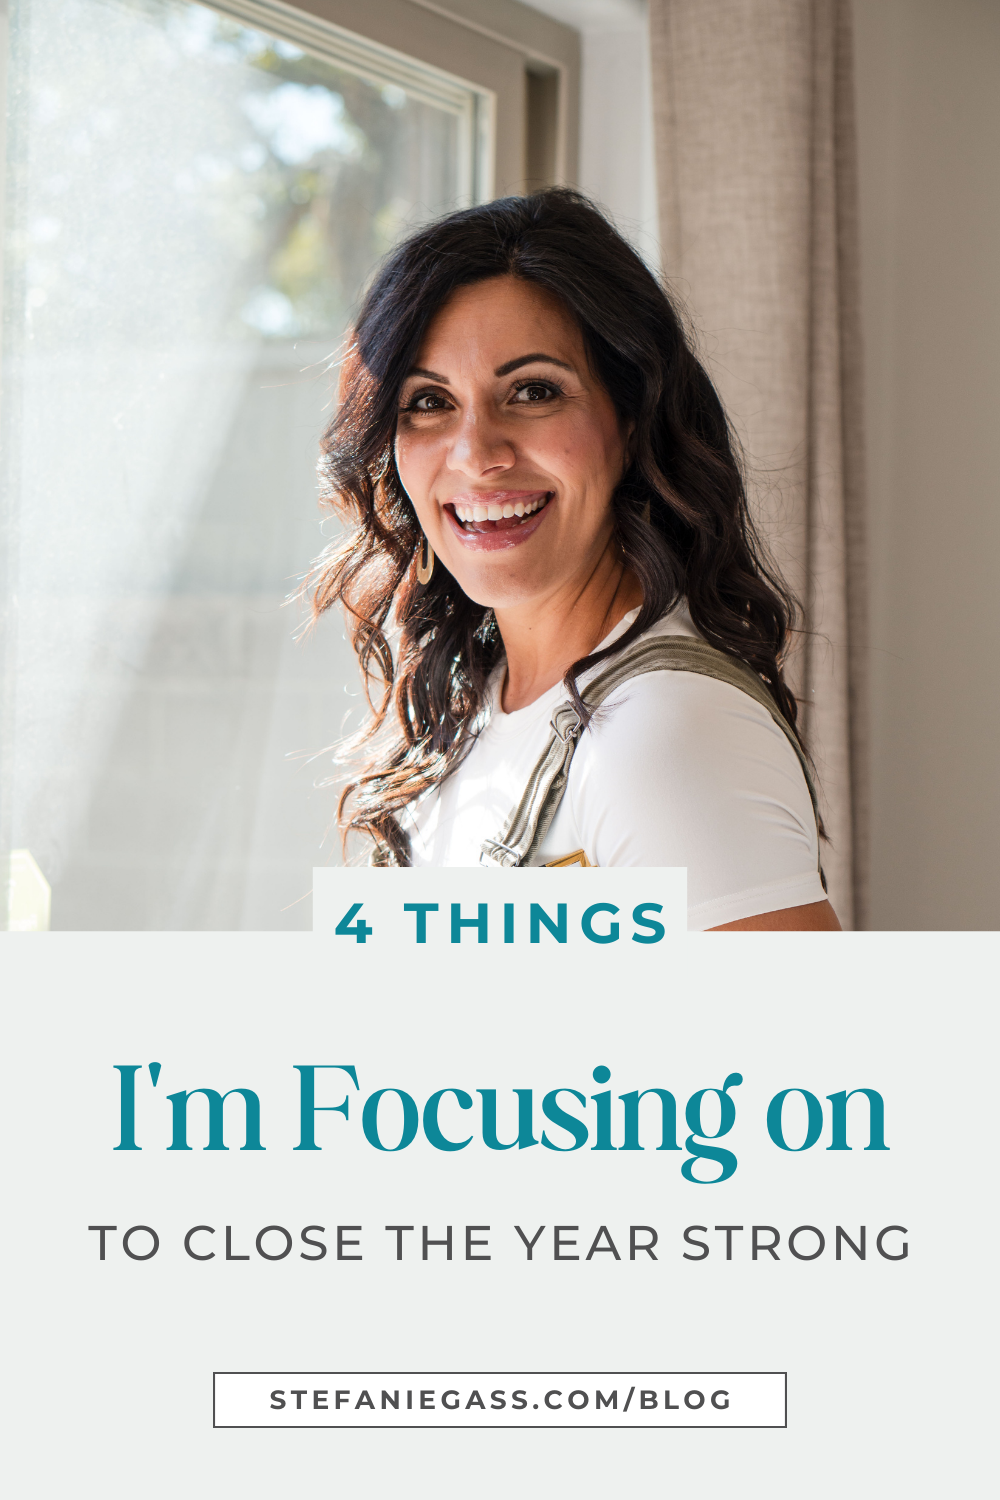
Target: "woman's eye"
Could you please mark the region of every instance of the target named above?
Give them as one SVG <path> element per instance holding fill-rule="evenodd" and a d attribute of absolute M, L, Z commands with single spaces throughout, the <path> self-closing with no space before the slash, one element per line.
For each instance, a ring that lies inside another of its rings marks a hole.
<path fill-rule="evenodd" d="M 513 400 L 520 404 L 546 402 L 558 393 L 555 388 L 545 383 L 531 382 L 517 388 Z"/>
<path fill-rule="evenodd" d="M 412 397 L 405 405 L 404 410 L 412 412 L 433 412 L 447 409 L 449 404 L 440 394 L 433 392 L 422 392 Z"/>

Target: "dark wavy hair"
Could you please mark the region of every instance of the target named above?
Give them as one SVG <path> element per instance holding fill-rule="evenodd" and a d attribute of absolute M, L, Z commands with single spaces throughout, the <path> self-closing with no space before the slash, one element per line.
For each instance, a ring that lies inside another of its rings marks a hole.
<path fill-rule="evenodd" d="M 565 677 L 567 692 L 582 711 L 577 679 L 584 670 L 625 648 L 684 597 L 701 637 L 757 671 L 793 728 L 797 708 L 779 666 L 795 616 L 795 602 L 765 554 L 750 517 L 737 449 L 719 397 L 694 352 L 668 295 L 633 249 L 588 199 L 568 189 L 552 189 L 449 214 L 416 232 L 385 258 L 364 298 L 341 368 L 338 409 L 322 440 L 321 497 L 349 524 L 349 532 L 318 559 L 307 581 L 314 619 L 338 602 L 345 610 L 372 715 L 350 749 L 374 740 L 373 753 L 342 792 L 337 812 L 345 842 L 353 829 L 374 839 L 376 862 L 409 863 L 409 843 L 396 815 L 455 768 L 473 742 L 491 673 L 504 651 L 492 610 L 471 600 L 439 561 L 426 588 L 415 577 L 422 532 L 393 460 L 398 398 L 431 320 L 457 288 L 500 276 L 515 276 L 555 294 L 577 321 L 592 365 L 623 422 L 633 424 L 629 466 L 612 497 L 613 543 L 643 591 L 638 617 L 612 646 L 573 663 Z"/>

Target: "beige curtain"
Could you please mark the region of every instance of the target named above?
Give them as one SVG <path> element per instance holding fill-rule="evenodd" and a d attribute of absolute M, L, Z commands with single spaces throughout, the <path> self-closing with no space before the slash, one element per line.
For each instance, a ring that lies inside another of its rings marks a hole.
<path fill-rule="evenodd" d="M 867 844 L 864 536 L 855 163 L 849 0 L 649 0 L 663 271 L 689 314 L 701 349 L 745 448 L 759 520 L 779 565 L 804 606 L 804 632 L 789 663 L 791 681 L 802 705 L 805 735 L 819 772 L 831 845 L 823 855 L 832 900 L 845 927 L 865 925 Z"/>

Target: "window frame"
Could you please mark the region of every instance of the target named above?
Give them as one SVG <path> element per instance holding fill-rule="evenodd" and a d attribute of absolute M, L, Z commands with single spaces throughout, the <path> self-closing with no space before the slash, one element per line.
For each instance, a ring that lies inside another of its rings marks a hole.
<path fill-rule="evenodd" d="M 300 46 L 305 51 L 359 77 L 402 88 L 411 98 L 454 116 L 459 121 L 459 178 L 464 186 L 459 202 L 464 206 L 487 201 L 492 196 L 496 101 L 494 92 L 459 78 L 443 69 L 418 60 L 355 31 L 348 30 L 301 7 L 294 7 L 277 0 L 196 0 L 207 7 L 246 26 Z"/>
<path fill-rule="evenodd" d="M 321 22 L 346 42 L 352 37 L 376 46 L 384 55 L 412 68 L 412 59 L 444 79 L 469 87 L 491 100 L 491 117 L 479 129 L 492 135 L 492 146 L 479 168 L 476 196 L 479 202 L 539 185 L 537 170 L 528 182 L 528 162 L 537 156 L 529 139 L 529 72 L 557 75 L 556 121 L 546 178 L 554 184 L 575 185 L 579 172 L 581 33 L 514 0 L 300 0 L 294 7 L 281 0 L 200 0 L 218 10 L 260 26 L 283 32 L 285 26 Z"/>

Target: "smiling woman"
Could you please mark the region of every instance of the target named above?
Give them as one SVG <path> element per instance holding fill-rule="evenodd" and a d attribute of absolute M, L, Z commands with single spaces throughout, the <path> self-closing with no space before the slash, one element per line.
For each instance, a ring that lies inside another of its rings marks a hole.
<path fill-rule="evenodd" d="M 795 732 L 796 705 L 780 674 L 794 606 L 755 538 L 725 415 L 666 295 L 634 252 L 589 202 L 563 189 L 452 214 L 414 235 L 385 261 L 365 300 L 342 371 L 339 410 L 323 442 L 327 498 L 354 523 L 347 539 L 319 561 L 312 580 L 314 611 L 344 605 L 367 684 L 380 680 L 381 698 L 360 741 L 376 738 L 376 753 L 342 794 L 342 827 L 369 836 L 378 864 L 687 866 L 691 928 L 837 928 L 819 869 L 820 831 L 808 760 Z"/>

